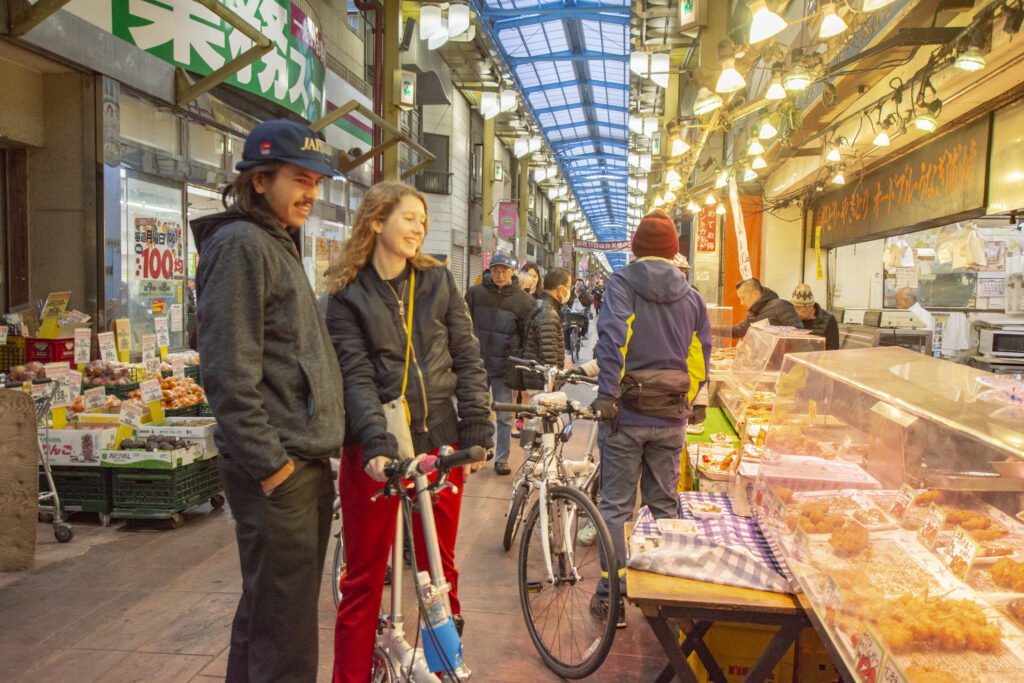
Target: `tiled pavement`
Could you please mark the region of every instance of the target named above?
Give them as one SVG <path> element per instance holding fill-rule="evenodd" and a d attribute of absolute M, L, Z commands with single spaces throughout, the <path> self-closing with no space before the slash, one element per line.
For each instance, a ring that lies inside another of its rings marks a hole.
<path fill-rule="evenodd" d="M 90 515 L 74 516 L 75 538 L 68 544 L 57 544 L 48 525 L 39 524 L 36 566 L 27 572 L 0 574 L 0 681 L 212 681 L 225 675 L 230 623 L 240 591 L 240 577 L 230 509 L 212 510 L 207 504 L 186 512 L 187 524 L 175 531 L 150 523 L 117 523 L 105 529 Z M 528 637 L 518 602 L 514 551 L 506 554 L 500 545 L 511 477 L 497 477 L 489 466 L 468 481 L 456 554 L 460 569 L 460 595 L 466 620 L 465 651 L 476 681 L 555 681 L 559 678 L 544 667 Z M 666 662 L 651 632 L 636 609 L 628 607 L 629 627 L 619 631 L 606 663 L 590 681 L 651 681 Z M 320 681 L 330 680 L 334 611 L 326 573 L 320 606 Z M 568 447 L 582 453 L 588 431 L 582 428 Z M 584 389 L 573 387 L 572 392 L 581 400 L 591 400 Z"/>

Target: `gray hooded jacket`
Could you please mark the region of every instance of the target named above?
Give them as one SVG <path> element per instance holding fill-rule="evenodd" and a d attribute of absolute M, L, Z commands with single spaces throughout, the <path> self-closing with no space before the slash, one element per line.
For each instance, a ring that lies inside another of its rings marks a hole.
<path fill-rule="evenodd" d="M 345 423 L 342 378 L 327 330 L 292 237 L 282 228 L 260 225 L 242 213 L 231 210 L 192 221 L 191 227 L 200 256 L 196 280 L 198 296 L 198 342 L 204 386 L 217 423 L 214 437 L 219 451 L 230 454 L 256 481 L 268 478 L 287 464 L 287 457 L 313 459 L 336 455 L 343 444 Z"/>

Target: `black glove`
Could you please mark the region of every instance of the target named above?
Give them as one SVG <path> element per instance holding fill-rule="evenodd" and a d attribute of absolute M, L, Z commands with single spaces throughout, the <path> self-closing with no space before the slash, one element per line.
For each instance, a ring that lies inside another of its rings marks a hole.
<path fill-rule="evenodd" d="M 582 366 L 575 366 L 568 371 L 569 376 L 570 375 L 587 376 L 585 371 Z"/>
<path fill-rule="evenodd" d="M 598 413 L 601 420 L 606 421 L 610 423 L 612 433 L 618 432 L 619 423 L 619 408 L 617 399 L 604 395 L 599 395 L 593 402 L 590 407 L 593 412 Z"/>

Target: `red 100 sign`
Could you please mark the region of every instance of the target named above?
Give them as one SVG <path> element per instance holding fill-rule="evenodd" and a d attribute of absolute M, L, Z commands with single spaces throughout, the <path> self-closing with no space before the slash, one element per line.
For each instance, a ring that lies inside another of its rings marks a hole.
<path fill-rule="evenodd" d="M 174 279 L 177 269 L 175 255 L 172 250 L 150 247 L 142 249 L 136 258 L 136 276 L 142 279 L 167 280 Z"/>

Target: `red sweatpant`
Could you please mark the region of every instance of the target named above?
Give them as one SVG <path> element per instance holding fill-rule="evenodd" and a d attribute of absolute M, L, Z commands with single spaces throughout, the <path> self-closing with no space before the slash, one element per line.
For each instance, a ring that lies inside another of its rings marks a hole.
<path fill-rule="evenodd" d="M 362 448 L 353 445 L 342 450 L 339 481 L 346 563 L 346 569 L 341 578 L 342 599 L 338 609 L 335 631 L 334 683 L 366 683 L 369 679 L 387 563 L 393 540 L 399 501 L 397 497 L 379 498 L 371 503 L 371 497 L 383 487 L 383 483 L 375 481 L 362 470 Z M 449 596 L 453 614 L 461 613 L 457 592 L 458 573 L 454 564 L 454 552 L 463 492 L 463 472 L 461 467 L 450 472 L 449 479 L 458 489 L 457 494 L 446 488 L 433 507 L 444 575 L 451 588 Z M 418 569 L 430 569 L 419 514 L 413 514 L 414 539 Z"/>

